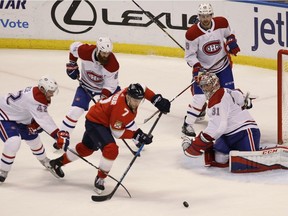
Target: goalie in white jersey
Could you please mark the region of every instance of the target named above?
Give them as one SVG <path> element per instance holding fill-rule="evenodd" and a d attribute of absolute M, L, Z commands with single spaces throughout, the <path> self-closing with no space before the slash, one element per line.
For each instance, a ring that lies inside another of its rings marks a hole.
<path fill-rule="evenodd" d="M 230 27 L 227 19 L 223 17 L 213 17 L 213 9 L 211 4 L 200 4 L 198 10 L 199 22 L 191 26 L 187 31 L 185 37 L 185 59 L 188 65 L 193 68 L 192 74 L 194 79 L 200 73 L 208 69 L 211 72 L 216 73 L 220 81 L 220 86 L 225 88 L 234 89 L 234 80 L 232 72 L 231 63 L 228 57 L 230 53 L 236 56 L 240 49 L 238 46 L 237 41 Z M 194 137 L 196 135 L 193 126 L 197 118 L 205 117 L 205 105 L 206 99 L 201 89 L 194 83 L 191 89 L 193 97 L 191 102 L 188 107 L 183 126 L 182 127 L 182 132 L 186 135 Z M 229 53 L 227 56 L 227 50 Z M 219 63 L 218 61 L 222 59 Z"/>
<path fill-rule="evenodd" d="M 48 76 L 43 76 L 39 81 L 38 86 L 28 87 L 15 93 L 10 93 L 5 96 L 0 96 L 0 137 L 4 143 L 4 146 L 0 163 L 0 182 L 4 182 L 11 168 L 21 144 L 21 140 L 25 140 L 34 154 L 44 167 L 51 168 L 49 162 L 50 160 L 46 157 L 45 149 L 38 135 L 39 132 L 45 131 L 58 142 L 55 142 L 59 148 L 63 147 L 66 151 L 69 144 L 69 133 L 65 131 L 60 131 L 51 117 L 48 113 L 47 109 L 49 104 L 51 103 L 51 97 L 58 92 L 58 86 L 55 80 Z"/>
<path fill-rule="evenodd" d="M 252 107 L 252 103 L 249 102 L 249 98 L 244 97 L 241 91 L 237 90 L 233 90 L 226 88 L 220 88 L 219 79 L 214 73 L 207 73 L 199 76 L 198 81 L 199 85 L 203 91 L 208 101 L 207 112 L 209 119 L 208 125 L 194 140 L 190 140 L 187 136 L 183 137 L 183 141 L 182 145 L 184 152 L 187 156 L 198 156 L 205 152 L 205 162 L 206 166 L 228 167 L 229 153 L 231 150 L 248 151 L 258 151 L 260 143 L 260 131 L 255 121 L 249 113 L 247 109 Z"/>

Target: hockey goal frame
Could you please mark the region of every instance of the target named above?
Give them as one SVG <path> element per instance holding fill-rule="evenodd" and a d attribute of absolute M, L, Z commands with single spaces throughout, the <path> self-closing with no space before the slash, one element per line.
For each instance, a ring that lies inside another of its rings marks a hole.
<path fill-rule="evenodd" d="M 282 96 L 283 92 L 283 86 L 282 82 L 283 78 L 283 55 L 287 55 L 288 57 L 288 50 L 280 49 L 277 54 L 277 110 L 278 114 L 277 115 L 277 140 L 278 144 L 282 144 L 284 143 L 284 139 L 283 134 L 284 136 L 283 129 L 283 115 L 282 106 L 286 104 L 283 104 L 283 100 Z"/>

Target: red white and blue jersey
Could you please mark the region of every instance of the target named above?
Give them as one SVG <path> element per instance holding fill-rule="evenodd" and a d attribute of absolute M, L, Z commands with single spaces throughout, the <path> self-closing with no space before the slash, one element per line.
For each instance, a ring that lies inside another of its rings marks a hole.
<path fill-rule="evenodd" d="M 132 139 L 134 133 L 137 129 L 137 127 L 134 120 L 137 114 L 137 110 L 132 111 L 127 104 L 126 100 L 127 88 L 126 88 L 116 93 L 107 99 L 101 100 L 90 108 L 86 116 L 88 120 L 95 123 L 100 124 L 106 127 L 110 127 L 112 133 L 115 138 L 128 139 Z M 155 94 L 154 92 L 147 87 L 146 88 L 143 86 L 145 90 L 145 98 L 150 101 Z"/>
<path fill-rule="evenodd" d="M 230 30 L 229 24 L 226 18 L 222 17 L 215 17 L 211 19 L 212 25 L 211 29 L 205 30 L 200 26 L 200 22 L 191 26 L 187 31 L 185 37 L 185 59 L 189 66 L 193 67 L 196 63 L 200 62 L 201 65 L 206 69 L 210 68 L 214 64 L 220 59 L 226 55 L 225 46 L 225 41 L 227 37 L 233 34 L 231 28 Z M 214 66 L 210 72 L 218 73 L 219 72 L 226 68 L 229 63 L 228 57 L 223 61 L 218 64 Z"/>
<path fill-rule="evenodd" d="M 40 91 L 38 87 L 28 87 L 22 90 L 21 90 L 16 93 L 10 93 L 5 96 L 0 96 L 0 121 L 14 121 L 18 123 L 27 125 L 31 123 L 33 119 L 49 134 L 53 137 L 55 137 L 58 130 L 58 128 L 55 123 L 51 116 L 49 115 L 47 110 L 49 103 L 46 98 L 44 94 Z"/>
<path fill-rule="evenodd" d="M 81 81 L 90 91 L 95 93 L 104 95 L 108 97 L 114 92 L 119 84 L 118 79 L 119 64 L 114 54 L 112 52 L 108 58 L 108 62 L 106 65 L 102 65 L 97 61 L 96 57 L 97 47 L 96 45 L 84 44 L 80 42 L 73 42 L 70 47 L 70 53 L 69 57 L 70 61 L 74 61 L 76 62 L 79 57 L 82 61 L 81 62 Z"/>
<path fill-rule="evenodd" d="M 247 110 L 241 108 L 244 104 L 244 97 L 242 93 L 238 90 L 233 90 L 225 88 L 220 88 L 211 97 L 208 102 L 208 107 L 207 112 L 209 119 L 208 126 L 202 132 L 207 134 L 216 140 L 223 135 L 227 136 L 232 135 L 249 128 L 254 128 L 259 129 L 255 121 Z"/>

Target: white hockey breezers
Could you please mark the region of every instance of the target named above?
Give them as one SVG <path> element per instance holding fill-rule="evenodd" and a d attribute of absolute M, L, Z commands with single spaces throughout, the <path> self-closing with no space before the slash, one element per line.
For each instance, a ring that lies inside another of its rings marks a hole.
<path fill-rule="evenodd" d="M 243 173 L 258 172 L 276 169 L 288 169 L 288 147 L 284 146 L 276 146 L 278 147 L 269 148 L 258 151 L 231 151 L 229 157 L 229 168 L 230 172 L 235 173 Z"/>

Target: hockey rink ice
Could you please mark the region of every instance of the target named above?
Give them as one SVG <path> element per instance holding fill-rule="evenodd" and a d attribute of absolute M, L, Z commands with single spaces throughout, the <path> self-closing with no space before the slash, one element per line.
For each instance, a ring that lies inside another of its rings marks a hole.
<path fill-rule="evenodd" d="M 250 216 L 254 215 L 269 216 L 273 215 L 284 216 L 288 215 L 288 170 L 276 170 L 259 173 L 237 174 L 231 174 L 227 168 L 210 168 L 204 167 L 203 158 L 189 158 L 183 154 L 181 143 L 181 129 L 187 106 L 191 99 L 191 94 L 188 90 L 172 102 L 170 114 L 161 117 L 153 132 L 154 137 L 153 143 L 145 147 L 122 182 L 132 195 L 131 199 L 121 186 L 111 200 L 98 203 L 91 201 L 91 195 L 95 194 L 93 190 L 93 185 L 97 170 L 93 167 L 80 159 L 63 167 L 65 174 L 64 179 L 57 179 L 47 171 L 43 167 L 32 154 L 27 145 L 23 141 L 13 166 L 5 182 L 0 187 L 0 215 L 17 216 L 21 215 L 38 216 L 155 216 L 224 216 L 228 215 L 239 216 Z M 78 83 L 67 76 L 65 65 L 68 60 L 68 51 L 0 49 L 0 74 L 1 80 L 0 95 L 17 91 L 28 86 L 36 86 L 41 75 L 50 74 L 59 82 L 59 94 L 55 96 L 49 108 L 49 112 L 59 126 L 70 106 Z M 191 70 L 183 59 L 165 57 L 134 55 L 116 53 L 120 66 L 119 80 L 122 88 L 137 82 L 145 84 L 157 93 L 161 93 L 166 98 L 171 99 L 188 86 L 191 80 Z M 243 91 L 259 96 L 254 102 L 254 107 L 250 111 L 260 127 L 262 137 L 261 146 L 276 143 L 276 71 L 240 65 L 234 65 L 235 86 Z M 115 179 L 120 179 L 133 157 L 131 153 L 121 140 L 117 140 L 120 152 L 110 173 Z M 144 125 L 144 120 L 157 110 L 148 100 L 141 104 L 136 122 L 143 131 L 148 132 L 156 119 L 156 116 Z M 56 158 L 62 154 L 53 150 L 53 139 L 42 132 L 41 137 L 49 158 Z M 71 147 L 81 141 L 84 130 L 84 116 L 82 116 L 71 136 Z M 106 189 L 104 193 L 110 193 L 117 183 L 108 177 L 105 184 Z M 100 155 L 98 151 L 86 159 L 98 167 Z M 197 135 L 207 124 L 207 120 L 195 125 Z M 183 206 L 184 200 L 189 203 L 188 209 Z M 136 149 L 131 141 L 127 140 L 131 147 Z M 3 144 L 1 140 L 0 147 L 2 153 Z"/>

